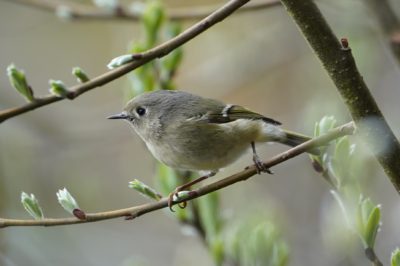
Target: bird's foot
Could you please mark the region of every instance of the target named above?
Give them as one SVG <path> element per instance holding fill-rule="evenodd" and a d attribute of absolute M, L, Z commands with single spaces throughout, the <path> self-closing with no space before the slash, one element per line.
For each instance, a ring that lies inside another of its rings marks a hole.
<path fill-rule="evenodd" d="M 269 174 L 273 174 L 273 173 L 260 159 L 257 154 L 254 154 L 253 156 L 253 160 L 255 164 L 256 169 L 258 174 L 260 174 L 264 172 Z"/>
<path fill-rule="evenodd" d="M 187 187 L 182 186 L 181 187 L 177 187 L 174 191 L 175 192 L 170 193 L 168 197 L 168 206 L 171 211 L 174 212 L 173 208 L 172 207 L 174 203 L 175 202 L 183 199 L 189 197 L 193 197 L 198 192 L 189 190 L 189 191 L 183 190 Z M 182 201 L 177 204 L 181 209 L 183 209 L 187 206 L 187 202 L 186 201 Z"/>

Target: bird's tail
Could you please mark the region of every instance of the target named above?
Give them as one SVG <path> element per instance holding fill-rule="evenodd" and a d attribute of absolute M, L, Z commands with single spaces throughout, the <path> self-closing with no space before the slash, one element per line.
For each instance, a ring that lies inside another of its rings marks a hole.
<path fill-rule="evenodd" d="M 282 131 L 286 134 L 285 135 L 284 137 L 280 139 L 280 143 L 293 147 L 301 144 L 311 139 L 310 137 L 297 133 L 290 131 L 284 130 Z M 316 155 L 320 154 L 320 150 L 317 148 L 313 149 L 308 152 Z"/>

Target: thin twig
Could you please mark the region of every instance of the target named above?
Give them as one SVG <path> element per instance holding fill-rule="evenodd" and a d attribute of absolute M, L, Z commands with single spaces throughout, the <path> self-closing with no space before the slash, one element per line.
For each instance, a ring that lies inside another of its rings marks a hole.
<path fill-rule="evenodd" d="M 340 43 L 332 30 L 327 23 L 314 1 L 310 0 L 295 1 L 293 0 L 281 0 L 281 1 L 298 26 L 320 60 L 333 81 L 347 106 L 353 119 L 360 130 L 360 134 L 364 137 L 366 145 L 376 157 L 399 194 L 400 192 L 400 144 L 397 139 L 380 110 L 364 80 L 358 70 L 350 49 L 348 44 L 348 40 L 343 38 Z"/>
<path fill-rule="evenodd" d="M 86 92 L 93 89 L 104 85 L 141 66 L 154 59 L 163 57 L 178 47 L 184 44 L 209 28 L 227 17 L 250 0 L 232 0 L 205 18 L 184 31 L 177 36 L 145 52 L 140 54 L 140 58 L 135 60 L 134 61 L 96 77 L 85 83 L 73 86 L 67 89 L 71 92 L 69 95 L 69 99 L 73 99 Z M 7 109 L 0 111 L 0 123 L 8 119 L 22 114 L 35 109 L 65 99 L 60 97 L 50 94 L 19 107 Z"/>
<path fill-rule="evenodd" d="M 113 11 L 105 10 L 90 5 L 60 1 L 36 0 L 2 0 L 4 1 L 8 1 L 32 7 L 51 12 L 55 12 L 62 7 L 69 12 L 70 20 L 117 20 L 136 21 L 140 19 L 140 13 L 129 10 L 120 6 Z M 203 6 L 201 7 L 193 7 L 181 8 L 167 9 L 167 13 L 170 20 L 176 21 L 187 20 L 194 20 L 201 19 L 210 14 L 217 7 L 213 6 Z M 239 10 L 241 12 L 260 10 L 281 5 L 279 0 L 259 0 L 254 2 L 250 3 Z"/>
<path fill-rule="evenodd" d="M 150 203 L 138 206 L 122 209 L 104 212 L 92 213 L 86 213 L 86 220 L 80 220 L 74 217 L 66 218 L 48 218 L 40 220 L 32 220 L 6 219 L 0 218 L 0 228 L 11 226 L 52 226 L 94 222 L 121 217 L 125 217 L 132 219 L 168 206 L 168 198 L 164 198 L 159 201 L 154 203 Z M 319 146 L 324 145 L 335 139 L 345 135 L 353 134 L 355 127 L 352 121 L 351 122 L 334 129 L 326 134 L 306 142 L 277 155 L 264 162 L 265 166 L 269 168 L 288 160 L 300 154 Z M 253 165 L 248 167 L 244 170 L 235 174 L 192 191 L 187 198 L 174 202 L 174 204 L 185 201 L 191 200 L 234 184 L 240 181 L 243 181 L 257 174 L 257 168 Z"/>

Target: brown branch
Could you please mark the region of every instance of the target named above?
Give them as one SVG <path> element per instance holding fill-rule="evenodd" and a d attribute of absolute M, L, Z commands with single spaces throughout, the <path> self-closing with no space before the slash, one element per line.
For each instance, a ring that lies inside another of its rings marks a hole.
<path fill-rule="evenodd" d="M 392 51 L 400 65 L 400 20 L 397 16 L 388 0 L 365 0 L 370 9 L 375 15 L 385 34 L 389 38 L 391 46 Z"/>
<path fill-rule="evenodd" d="M 316 5 L 312 0 L 281 0 L 281 1 L 300 29 L 335 84 L 349 110 L 352 117 L 360 130 L 360 134 L 364 137 L 367 146 L 376 157 L 394 186 L 400 194 L 400 144 L 389 126 L 357 68 L 356 64 L 349 47 L 347 39 L 343 39 L 341 44 L 329 26 Z"/>
<path fill-rule="evenodd" d="M 198 35 L 205 31 L 212 26 L 226 18 L 236 10 L 249 1 L 250 0 L 231 0 L 205 18 L 184 31 L 177 36 L 141 54 L 139 58 L 129 63 L 98 76 L 83 84 L 75 85 L 68 89 L 71 93 L 68 95 L 69 99 L 73 99 L 86 92 L 95 88 L 106 84 L 137 68 L 154 59 L 163 57 L 178 47 L 184 44 Z M 50 94 L 22 106 L 8 109 L 0 111 L 0 123 L 8 119 L 22 114 L 35 109 L 65 99 L 60 97 Z"/>
<path fill-rule="evenodd" d="M 122 209 L 104 212 L 92 213 L 86 213 L 86 220 L 81 220 L 73 217 L 67 218 L 48 218 L 40 220 L 32 220 L 6 219 L 0 218 L 0 228 L 11 226 L 52 226 L 94 222 L 121 217 L 125 217 L 129 219 L 133 219 L 153 211 L 164 208 L 168 206 L 168 198 L 164 198 L 159 201 L 154 203 L 150 203 L 138 206 Z M 266 167 L 270 168 L 276 165 L 288 160 L 309 150 L 319 146 L 324 145 L 335 139 L 345 135 L 353 134 L 355 128 L 353 122 L 351 122 L 334 129 L 326 134 L 310 140 L 300 145 L 290 149 L 283 153 L 279 154 L 264 162 Z M 174 204 L 184 201 L 188 201 L 229 186 L 241 181 L 243 181 L 257 174 L 257 168 L 253 165 L 240 172 L 212 183 L 204 186 L 193 191 L 187 198 L 174 202 Z"/>
<path fill-rule="evenodd" d="M 140 19 L 140 13 L 131 11 L 124 8 L 122 6 L 118 7 L 112 12 L 108 10 L 104 10 L 94 6 L 77 3 L 65 3 L 62 1 L 36 0 L 4 0 L 28 6 L 46 11 L 53 12 L 57 12 L 58 9 L 62 7 L 68 10 L 72 20 L 117 20 L 136 21 Z M 201 19 L 210 14 L 217 7 L 208 7 L 205 6 L 201 7 L 195 7 L 181 8 L 167 9 L 168 18 L 175 21 L 186 20 L 194 20 Z M 241 12 L 251 11 L 264 9 L 281 5 L 279 0 L 259 0 L 251 3 L 238 10 Z"/>

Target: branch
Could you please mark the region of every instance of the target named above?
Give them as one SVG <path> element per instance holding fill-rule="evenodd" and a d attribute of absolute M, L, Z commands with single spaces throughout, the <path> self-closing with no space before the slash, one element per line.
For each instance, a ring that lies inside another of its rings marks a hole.
<path fill-rule="evenodd" d="M 137 68 L 154 59 L 163 57 L 178 47 L 184 44 L 217 23 L 223 20 L 230 15 L 236 10 L 249 1 L 250 0 L 230 0 L 229 2 L 205 18 L 184 31 L 177 36 L 145 52 L 138 54 L 137 59 L 118 68 L 112 70 L 92 79 L 88 82 L 70 87 L 69 90 L 68 99 L 73 99 L 88 91 L 106 84 Z M 48 95 L 37 99 L 20 107 L 12 108 L 0 111 L 0 123 L 12 117 L 14 117 L 43 106 L 66 99 L 50 94 Z"/>
<path fill-rule="evenodd" d="M 400 65 L 400 21 L 390 4 L 388 0 L 366 0 L 366 3 L 377 18 L 385 34 L 389 37 L 392 51 Z"/>
<path fill-rule="evenodd" d="M 356 64 L 348 44 L 347 39 L 342 39 L 342 43 L 340 43 L 327 23 L 316 5 L 313 1 L 309 0 L 296 1 L 294 0 L 281 0 L 288 12 L 293 18 L 335 84 L 349 110 L 352 117 L 360 131 L 362 136 L 366 138 L 366 144 L 378 160 L 387 175 L 398 192 L 400 193 L 400 145 L 396 137 L 390 128 L 357 68 Z"/>
<path fill-rule="evenodd" d="M 48 218 L 40 220 L 30 220 L 8 219 L 0 218 L 0 228 L 11 226 L 52 226 L 94 222 L 121 217 L 125 217 L 127 219 L 133 219 L 148 213 L 164 208 L 168 206 L 168 198 L 164 198 L 157 202 L 141 205 L 128 208 L 104 212 L 92 213 L 86 213 L 86 220 L 81 220 L 74 217 L 68 218 Z M 273 157 L 269 160 L 264 162 L 266 167 L 270 168 L 318 146 L 325 145 L 331 141 L 342 136 L 353 134 L 355 127 L 352 121 L 351 122 L 334 129 L 326 134 L 299 145 Z M 174 202 L 176 204 L 184 201 L 188 201 L 232 185 L 240 181 L 244 181 L 257 174 L 257 168 L 253 165 L 240 172 L 192 191 L 188 197 Z"/>
<path fill-rule="evenodd" d="M 117 20 L 136 21 L 140 19 L 140 13 L 135 11 L 127 10 L 129 8 L 124 8 L 120 6 L 116 8 L 111 12 L 108 10 L 101 9 L 97 7 L 78 3 L 65 3 L 61 1 L 56 2 L 47 0 L 4 0 L 51 12 L 56 12 L 62 8 L 68 11 L 70 18 L 75 20 Z M 193 20 L 202 19 L 216 9 L 214 5 L 213 7 L 196 7 L 167 9 L 168 18 L 175 21 L 186 20 Z M 281 5 L 279 0 L 258 0 L 247 5 L 239 10 L 241 12 L 251 11 L 264 9 Z"/>

